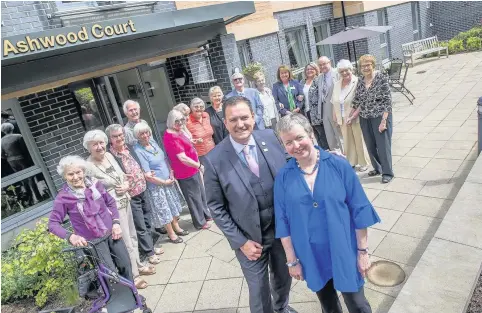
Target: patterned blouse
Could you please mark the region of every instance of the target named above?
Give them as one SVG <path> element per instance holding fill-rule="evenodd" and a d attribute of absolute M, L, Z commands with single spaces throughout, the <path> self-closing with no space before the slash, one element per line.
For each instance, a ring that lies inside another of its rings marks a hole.
<path fill-rule="evenodd" d="M 312 125 L 319 125 L 322 123 L 322 119 L 320 114 L 318 114 L 318 107 L 319 95 L 318 88 L 319 90 L 318 81 L 319 81 L 317 77 L 315 77 L 312 82 L 309 89 L 308 93 L 309 97 L 309 105 L 310 107 L 308 111 L 309 111 L 310 116 Z M 303 87 L 304 86 L 306 82 L 307 81 L 303 79 L 300 83 Z"/>
<path fill-rule="evenodd" d="M 129 182 L 130 189 L 129 190 L 129 195 L 132 197 L 136 196 L 140 194 L 146 190 L 146 181 L 144 176 L 144 172 L 141 169 L 140 165 L 136 161 L 133 156 L 130 155 L 129 151 L 126 146 L 123 151 L 124 152 L 119 153 L 112 148 L 111 147 L 110 151 L 113 155 L 121 159 L 123 165 L 126 170 L 126 174 L 131 174 L 127 178 Z"/>
<path fill-rule="evenodd" d="M 355 92 L 355 96 L 353 102 L 353 107 L 356 108 L 360 107 L 360 116 L 365 119 L 370 118 L 375 118 L 381 116 L 385 112 L 392 113 L 392 102 L 390 88 L 387 76 L 377 71 L 370 87 L 366 90 L 364 79 L 363 77 L 360 78 Z"/>

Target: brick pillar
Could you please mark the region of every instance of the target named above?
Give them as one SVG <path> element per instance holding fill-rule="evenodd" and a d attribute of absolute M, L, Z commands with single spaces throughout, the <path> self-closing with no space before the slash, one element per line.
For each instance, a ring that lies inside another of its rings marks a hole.
<path fill-rule="evenodd" d="M 221 88 L 226 95 L 232 88 L 230 77 L 237 67 L 241 72 L 241 67 L 239 59 L 239 56 L 235 39 L 234 34 L 228 34 L 226 35 L 219 35 L 208 41 L 209 47 L 208 52 L 214 77 L 217 81 L 216 84 L 221 87 Z"/>

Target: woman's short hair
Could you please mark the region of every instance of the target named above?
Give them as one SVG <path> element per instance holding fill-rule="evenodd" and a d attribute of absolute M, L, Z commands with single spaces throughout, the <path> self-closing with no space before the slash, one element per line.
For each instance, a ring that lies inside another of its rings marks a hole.
<path fill-rule="evenodd" d="M 376 65 L 376 58 L 372 55 L 368 54 L 364 54 L 366 55 L 362 55 L 359 59 L 359 63 L 361 67 L 362 62 L 368 62 L 372 63 L 372 66 L 375 67 Z"/>
<path fill-rule="evenodd" d="M 349 60 L 343 59 L 337 63 L 337 70 L 339 71 L 344 69 L 348 69 L 352 71 L 353 71 L 353 67 L 352 63 Z"/>
<path fill-rule="evenodd" d="M 166 124 L 169 129 L 173 129 L 176 120 L 181 118 L 185 118 L 185 116 L 180 111 L 173 109 L 168 114 Z"/>
<path fill-rule="evenodd" d="M 276 126 L 276 130 L 278 134 L 284 133 L 289 131 L 296 125 L 300 125 L 306 132 L 306 133 L 310 135 L 313 134 L 313 129 L 308 119 L 304 116 L 298 113 L 293 113 L 285 116 L 279 120 Z"/>
<path fill-rule="evenodd" d="M 278 81 L 281 81 L 281 77 L 280 76 L 281 72 L 283 72 L 287 71 L 289 74 L 289 80 L 293 79 L 293 75 L 291 70 L 289 66 L 285 65 L 280 65 L 277 71 L 277 77 Z"/>
<path fill-rule="evenodd" d="M 0 128 L 2 133 L 3 131 L 5 134 L 9 134 L 13 132 L 14 130 L 14 125 L 10 123 L 6 122 L 2 124 L 1 124 Z"/>
<path fill-rule="evenodd" d="M 130 100 L 126 100 L 123 105 L 123 110 L 125 114 L 126 114 L 126 113 L 128 109 L 128 105 L 133 104 L 135 104 L 139 110 L 140 108 L 140 104 L 136 101 L 132 100 L 128 99 Z"/>
<path fill-rule="evenodd" d="M 141 122 L 135 125 L 133 129 L 133 134 L 136 139 L 139 139 L 139 135 L 141 135 L 142 133 L 149 132 L 152 136 L 152 131 L 150 127 L 147 123 Z"/>
<path fill-rule="evenodd" d="M 220 92 L 222 96 L 224 95 L 222 90 L 221 87 L 217 86 L 214 86 L 209 89 L 209 97 L 211 97 L 214 93 L 219 92 Z"/>
<path fill-rule="evenodd" d="M 202 103 L 202 105 L 204 105 L 205 107 L 205 105 L 204 101 L 200 98 L 198 97 L 193 98 L 190 102 L 190 109 L 193 110 L 193 107 L 194 105 Z"/>
<path fill-rule="evenodd" d="M 124 129 L 122 125 L 118 124 L 110 124 L 105 130 L 106 136 L 110 142 L 111 132 L 121 130 L 124 134 Z"/>
<path fill-rule="evenodd" d="M 84 172 L 85 173 L 88 167 L 87 163 L 84 159 L 77 155 L 71 155 L 63 157 L 60 161 L 57 167 L 57 172 L 60 176 L 64 177 L 65 171 L 67 167 L 69 167 L 73 166 L 81 168 Z"/>
<path fill-rule="evenodd" d="M 314 62 L 311 62 L 305 66 L 304 70 L 305 78 L 306 76 L 306 72 L 309 67 L 310 67 L 314 68 L 316 73 L 315 76 L 318 76 L 320 72 L 319 66 Z"/>
<path fill-rule="evenodd" d="M 83 138 L 83 144 L 84 148 L 88 150 L 88 143 L 92 141 L 103 140 L 105 143 L 106 145 L 108 142 L 108 138 L 106 134 L 102 131 L 97 129 L 93 130 L 91 130 L 86 133 Z"/>
<path fill-rule="evenodd" d="M 182 113 L 183 113 L 184 110 L 189 109 L 189 106 L 184 103 L 180 103 L 173 107 L 173 110 L 176 110 Z"/>

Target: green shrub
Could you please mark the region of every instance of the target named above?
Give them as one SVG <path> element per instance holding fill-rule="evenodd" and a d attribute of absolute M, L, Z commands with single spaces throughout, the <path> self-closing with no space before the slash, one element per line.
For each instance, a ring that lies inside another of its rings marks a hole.
<path fill-rule="evenodd" d="M 469 38 L 474 37 L 478 37 L 482 38 L 482 26 L 476 26 L 469 30 L 468 31 L 459 33 L 458 35 L 453 38 L 453 39 L 462 41 L 465 43 Z"/>
<path fill-rule="evenodd" d="M 255 81 L 255 75 L 260 72 L 263 73 L 264 71 L 264 69 L 261 63 L 257 62 L 254 62 L 247 65 L 247 66 L 243 68 L 242 72 L 245 77 L 250 81 Z"/>
<path fill-rule="evenodd" d="M 19 298 L 34 297 L 36 305 L 40 307 L 44 306 L 49 299 L 57 298 L 69 305 L 74 304 L 78 299 L 76 288 L 76 278 L 75 276 L 76 266 L 74 261 L 68 253 L 62 253 L 61 250 L 69 245 L 63 240 L 47 232 L 47 219 L 44 218 L 37 223 L 35 229 L 31 230 L 27 229 L 22 231 L 20 235 L 15 239 L 14 247 L 2 254 L 1 285 L 1 302 L 5 303 Z"/>
<path fill-rule="evenodd" d="M 480 50 L 482 47 L 482 39 L 478 37 L 469 37 L 466 42 L 466 49 L 470 51 Z"/>
<path fill-rule="evenodd" d="M 452 39 L 448 42 L 448 49 L 450 54 L 456 53 L 464 51 L 464 47 L 463 42 L 462 40 Z"/>

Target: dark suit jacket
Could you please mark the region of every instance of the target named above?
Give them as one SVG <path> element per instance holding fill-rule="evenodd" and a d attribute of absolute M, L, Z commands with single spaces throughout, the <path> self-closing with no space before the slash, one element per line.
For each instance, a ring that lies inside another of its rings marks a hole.
<path fill-rule="evenodd" d="M 205 111 L 209 114 L 210 118 L 211 125 L 214 131 L 213 138 L 216 146 L 218 144 L 225 138 L 229 135 L 229 133 L 226 128 L 223 120 L 221 119 L 212 106 L 211 106 L 205 109 Z"/>
<path fill-rule="evenodd" d="M 279 111 L 282 116 L 286 115 L 289 110 L 288 95 L 284 86 L 282 82 L 278 81 L 273 86 L 272 90 L 273 98 L 275 99 L 275 103 Z M 303 88 L 297 80 L 290 80 L 289 83 L 291 92 L 294 97 L 295 103 L 298 108 L 302 108 L 304 101 L 298 101 L 297 96 L 299 95 L 303 95 Z M 284 108 L 280 109 L 280 103 L 283 103 Z"/>
<path fill-rule="evenodd" d="M 260 243 L 262 242 L 258 204 L 248 178 L 244 173 L 243 164 L 236 152 L 228 136 L 212 150 L 208 153 L 205 164 L 204 181 L 208 206 L 216 224 L 226 237 L 233 249 L 239 249 L 248 239 Z M 268 163 L 269 168 L 274 178 L 279 170 L 286 164 L 286 153 L 272 130 L 254 130 L 253 136 L 257 144 Z M 258 158 L 263 157 L 258 154 Z"/>

